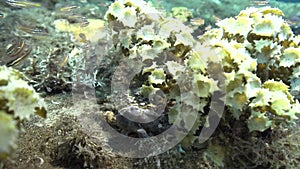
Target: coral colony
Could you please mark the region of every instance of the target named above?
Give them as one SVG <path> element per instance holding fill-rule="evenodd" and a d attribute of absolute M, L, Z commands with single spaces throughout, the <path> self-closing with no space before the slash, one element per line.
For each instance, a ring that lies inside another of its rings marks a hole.
<path fill-rule="evenodd" d="M 137 102 L 130 91 L 122 91 L 122 85 L 129 83 L 125 72 L 134 72 L 134 81 L 138 82 L 134 90 L 140 92 L 141 97 L 147 98 L 162 91 L 165 93 L 166 107 L 164 111 L 166 118 L 164 126 L 177 125 L 178 132 L 189 129 L 189 133 L 181 143 L 184 148 L 192 147 L 199 136 L 199 130 L 205 127 L 209 128 L 213 117 L 208 116 L 209 106 L 214 104 L 212 96 L 220 94 L 219 100 L 224 102 L 225 109 L 222 113 L 215 110 L 214 115 L 221 119 L 220 128 L 230 127 L 238 125 L 247 133 L 262 133 L 266 131 L 274 131 L 286 124 L 293 124 L 298 119 L 300 112 L 300 105 L 298 100 L 300 96 L 300 67 L 300 36 L 295 36 L 280 9 L 268 7 L 249 7 L 241 11 L 237 16 L 224 19 L 217 22 L 217 27 L 206 31 L 203 35 L 196 37 L 192 36 L 195 29 L 184 23 L 190 19 L 190 14 L 183 18 L 175 18 L 159 11 L 143 0 L 117 0 L 110 5 L 104 17 L 106 21 L 85 19 L 90 23 L 83 28 L 77 27 L 64 21 L 55 21 L 56 30 L 69 31 L 75 34 L 74 39 L 93 45 L 99 42 L 92 37 L 99 35 L 93 29 L 102 29 L 111 37 L 111 47 L 103 56 L 109 58 L 113 64 L 122 62 L 116 70 L 120 70 L 120 74 L 115 74 L 112 80 L 119 79 L 115 83 L 115 91 L 111 91 L 109 100 L 115 104 L 114 110 L 121 110 L 111 114 L 121 120 L 122 113 L 130 113 L 134 111 L 147 114 L 150 118 L 151 113 L 155 113 L 155 107 L 159 107 L 160 103 L 142 106 L 138 105 L 128 107 L 128 103 Z M 31 114 L 35 114 L 45 117 L 46 112 L 45 104 L 32 87 L 28 85 L 26 76 L 14 69 L 0 66 L 0 159 L 4 159 L 16 149 L 16 143 L 21 121 L 29 119 Z M 49 71 L 45 67 L 36 70 L 44 70 L 45 74 L 39 73 L 40 77 L 36 78 L 37 86 L 49 86 L 48 92 L 64 90 L 62 85 L 55 90 L 54 82 L 58 84 L 73 83 L 69 74 L 67 79 L 58 75 L 63 73 L 76 74 L 77 69 L 84 71 L 86 67 L 80 68 L 80 64 L 87 62 L 82 49 L 74 48 L 61 64 L 51 64 L 57 67 L 62 67 L 69 72 Z M 223 167 L 226 149 L 217 143 L 210 142 L 205 155 L 219 166 Z M 137 125 L 129 132 L 136 132 L 139 137 L 148 137 L 156 134 L 156 128 L 148 129 L 142 125 Z M 90 72 L 88 80 L 81 80 L 87 83 L 98 83 L 97 89 L 105 88 L 110 81 L 99 81 L 99 72 Z M 178 9 L 172 13 L 186 13 L 187 9 L 183 8 Z M 118 127 L 125 130 L 126 126 L 121 121 L 117 121 Z M 183 120 L 177 124 L 174 124 L 177 117 Z M 108 75 L 112 75 L 113 70 L 106 70 Z M 84 34 L 79 32 L 83 29 L 87 30 Z M 201 26 L 205 21 L 199 20 Z M 195 123 L 189 124 L 192 119 Z M 54 80 L 48 79 L 55 76 Z M 97 46 L 93 48 L 97 50 Z"/>

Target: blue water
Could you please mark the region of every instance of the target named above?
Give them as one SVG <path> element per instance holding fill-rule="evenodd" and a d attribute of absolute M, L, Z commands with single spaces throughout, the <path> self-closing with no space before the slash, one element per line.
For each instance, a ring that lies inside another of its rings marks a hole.
<path fill-rule="evenodd" d="M 295 3 L 300 2 L 300 0 L 277 0 L 275 1 L 284 2 L 290 2 Z"/>

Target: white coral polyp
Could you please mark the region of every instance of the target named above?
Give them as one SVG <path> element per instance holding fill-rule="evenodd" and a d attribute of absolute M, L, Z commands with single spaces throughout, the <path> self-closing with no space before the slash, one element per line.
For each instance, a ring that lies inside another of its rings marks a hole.
<path fill-rule="evenodd" d="M 37 105 L 39 96 L 37 95 L 32 87 L 28 86 L 26 82 L 22 80 L 17 80 L 12 82 L 7 86 L 3 87 L 4 88 L 0 89 L 5 91 L 5 96 L 9 101 L 7 104 L 10 110 L 14 112 L 14 116 L 21 119 L 29 119 L 30 115 L 34 114 L 35 112 L 35 107 L 40 107 Z"/>
<path fill-rule="evenodd" d="M 252 28 L 251 26 L 254 22 L 255 21 L 251 18 L 245 17 L 238 17 L 235 19 L 236 18 L 231 18 L 225 19 L 217 23 L 218 26 L 222 28 L 227 32 L 230 34 L 239 34 L 245 37 L 246 37 Z"/>
<path fill-rule="evenodd" d="M 134 28 L 136 23 L 137 23 L 137 17 L 136 12 L 134 7 L 126 7 L 122 12 L 121 16 L 119 16 L 119 21 L 121 21 L 125 27 L 126 26 L 127 26 L 131 28 Z"/>
<path fill-rule="evenodd" d="M 284 21 L 282 18 L 271 14 L 266 14 L 268 15 L 264 15 L 264 18 L 260 18 L 262 19 L 255 25 L 253 31 L 251 31 L 257 35 L 262 36 L 264 36 L 273 37 L 277 35 L 281 30 L 281 26 L 283 25 Z"/>

